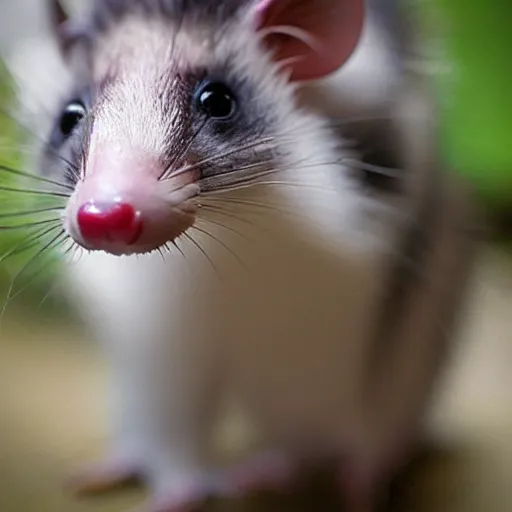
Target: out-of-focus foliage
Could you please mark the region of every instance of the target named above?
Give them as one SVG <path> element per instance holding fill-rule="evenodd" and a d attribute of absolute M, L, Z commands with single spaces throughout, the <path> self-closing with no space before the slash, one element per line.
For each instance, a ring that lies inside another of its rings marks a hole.
<path fill-rule="evenodd" d="M 510 98 L 512 83 L 510 51 L 512 47 L 512 3 L 508 0 L 494 0 L 488 3 L 477 0 L 421 0 L 424 7 L 423 13 L 427 32 L 439 45 L 443 70 L 437 70 L 438 99 L 441 106 L 441 142 L 447 159 L 451 167 L 471 180 L 487 206 L 495 210 L 512 210 L 512 102 Z"/>
<path fill-rule="evenodd" d="M 9 113 L 14 103 L 14 89 L 7 71 L 4 65 L 0 62 L 0 164 L 15 168 L 19 168 L 21 164 L 20 152 L 17 147 L 20 143 L 19 132 L 18 126 Z M 0 238 L 0 250 L 2 254 L 14 244 L 20 241 L 20 234 L 13 231 L 2 231 Z M 15 187 L 17 181 L 15 176 L 6 172 L 0 172 L 0 185 Z M 12 202 L 12 198 L 9 198 L 6 193 L 2 193 L 0 208 L 0 214 L 5 213 L 7 204 Z"/>
<path fill-rule="evenodd" d="M 37 297 L 41 298 L 41 291 L 49 289 L 52 285 L 56 260 L 55 255 L 51 250 L 38 256 L 43 247 L 59 232 L 49 233 L 37 240 L 37 235 L 49 228 L 40 224 L 31 227 L 33 222 L 40 223 L 50 218 L 55 218 L 55 213 L 11 216 L 11 214 L 21 213 L 56 205 L 55 197 L 40 197 L 36 194 L 26 194 L 1 189 L 0 194 L 0 307 L 3 303 L 8 289 L 12 286 L 12 294 L 23 289 L 22 298 L 25 302 Z M 25 171 L 27 150 L 25 146 L 26 130 L 15 120 L 15 88 L 4 64 L 0 60 L 0 188 L 42 190 L 41 183 L 36 179 L 24 178 L 6 169 Z M 12 280 L 22 271 L 17 280 Z M 27 226 L 19 228 L 15 226 Z M 32 240 L 31 244 L 26 242 Z"/>

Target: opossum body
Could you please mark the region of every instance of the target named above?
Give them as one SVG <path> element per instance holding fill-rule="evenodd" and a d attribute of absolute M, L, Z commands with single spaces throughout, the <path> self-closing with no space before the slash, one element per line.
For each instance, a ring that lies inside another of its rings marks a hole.
<path fill-rule="evenodd" d="M 322 113 L 297 104 L 302 81 L 322 78 L 342 66 L 356 47 L 365 13 L 361 2 L 277 0 L 208 2 L 104 1 L 95 3 L 87 28 L 73 31 L 60 8 L 53 3 L 61 46 L 73 85 L 66 94 L 40 164 L 44 173 L 66 179 L 74 188 L 62 220 L 68 236 L 90 251 L 68 268 L 68 281 L 109 357 L 115 382 L 115 435 L 110 456 L 80 483 L 86 488 L 102 487 L 137 473 L 145 477 L 153 494 L 152 511 L 170 510 L 201 498 L 207 493 L 233 492 L 239 482 L 262 470 L 285 480 L 294 469 L 321 456 L 339 456 L 340 480 L 353 512 L 373 509 L 375 490 L 397 469 L 422 417 L 463 279 L 466 240 L 461 229 L 465 206 L 438 188 L 421 128 L 402 132 L 406 141 L 417 133 L 422 141 L 411 141 L 401 160 L 413 168 L 398 195 L 369 196 L 349 163 L 362 159 L 334 129 Z M 213 466 L 207 448 L 225 397 L 233 396 L 244 405 L 261 434 L 268 455 L 228 468 Z M 390 290 L 389 273 L 395 259 L 410 257 L 401 248 L 411 223 L 419 221 L 426 246 L 421 256 L 421 274 L 385 332 L 381 324 L 383 303 Z M 376 370 L 371 368 L 377 343 L 387 343 Z"/>

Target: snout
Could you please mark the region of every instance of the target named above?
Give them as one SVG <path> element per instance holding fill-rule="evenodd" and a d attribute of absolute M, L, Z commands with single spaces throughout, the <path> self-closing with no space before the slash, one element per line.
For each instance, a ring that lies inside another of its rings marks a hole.
<path fill-rule="evenodd" d="M 194 224 L 197 208 L 194 199 L 199 193 L 195 175 L 191 173 L 183 173 L 166 180 L 159 180 L 162 173 L 156 169 L 155 162 L 144 159 L 119 162 L 117 159 L 114 165 L 109 158 L 96 158 L 92 169 L 77 186 L 68 204 L 66 214 L 66 229 L 77 244 L 89 250 L 102 251 L 116 255 L 140 254 L 153 251 L 176 239 Z"/>

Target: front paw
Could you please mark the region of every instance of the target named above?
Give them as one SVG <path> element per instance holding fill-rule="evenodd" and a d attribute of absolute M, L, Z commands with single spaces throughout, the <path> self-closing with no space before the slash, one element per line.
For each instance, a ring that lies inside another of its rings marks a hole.
<path fill-rule="evenodd" d="M 170 475 L 165 478 L 159 478 L 159 481 L 153 488 L 152 496 L 147 504 L 146 504 L 136 512 L 194 512 L 200 508 L 208 498 L 213 497 L 228 496 L 230 493 L 228 485 L 228 479 L 221 474 L 206 473 L 174 474 Z"/>
<path fill-rule="evenodd" d="M 65 487 L 73 493 L 79 496 L 86 496 L 95 495 L 115 490 L 131 483 L 135 483 L 142 478 L 142 473 L 141 468 L 137 461 L 127 457 L 116 455 L 110 455 L 75 472 L 66 479 L 64 483 Z"/>

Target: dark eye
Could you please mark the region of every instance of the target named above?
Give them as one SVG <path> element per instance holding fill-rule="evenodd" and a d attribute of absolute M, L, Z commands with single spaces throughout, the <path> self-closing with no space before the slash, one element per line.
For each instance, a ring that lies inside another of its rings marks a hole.
<path fill-rule="evenodd" d="M 72 134 L 74 130 L 81 120 L 85 117 L 86 113 L 85 106 L 80 101 L 75 101 L 68 104 L 62 114 L 60 120 L 60 125 L 59 123 L 60 130 L 64 137 L 68 137 Z"/>
<path fill-rule="evenodd" d="M 236 109 L 236 101 L 232 92 L 226 85 L 218 82 L 210 82 L 201 86 L 196 95 L 199 108 L 207 115 L 214 119 L 220 119 L 224 120 L 230 118 L 234 113 Z"/>

